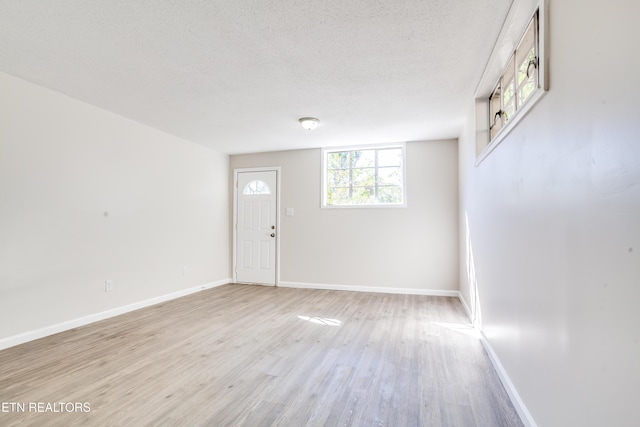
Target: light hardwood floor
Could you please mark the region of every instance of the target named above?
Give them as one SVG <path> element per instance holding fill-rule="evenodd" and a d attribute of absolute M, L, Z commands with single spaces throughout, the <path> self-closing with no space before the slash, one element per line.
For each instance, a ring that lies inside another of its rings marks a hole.
<path fill-rule="evenodd" d="M 350 426 L 518 426 L 522 425 L 478 339 L 465 333 L 467 321 L 459 301 L 453 298 L 280 288 L 240 285 L 226 285 L 1 351 L 0 356 L 0 401 L 25 403 L 25 411 L 0 412 L 0 426 L 66 426 L 79 425 L 102 426 Z M 29 412 L 31 402 L 88 402 L 91 412 Z"/>

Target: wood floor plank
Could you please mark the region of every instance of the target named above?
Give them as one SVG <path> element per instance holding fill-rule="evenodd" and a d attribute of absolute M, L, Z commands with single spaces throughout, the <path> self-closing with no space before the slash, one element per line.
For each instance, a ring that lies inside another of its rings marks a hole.
<path fill-rule="evenodd" d="M 478 339 L 465 333 L 468 326 L 460 302 L 455 298 L 279 288 L 241 285 L 226 285 L 0 351 L 0 403 L 16 402 L 27 405 L 26 411 L 0 411 L 0 426 L 123 426 L 204 426 L 518 426 L 522 425 Z M 35 412 L 27 409 L 30 403 L 88 402 L 91 412 Z"/>

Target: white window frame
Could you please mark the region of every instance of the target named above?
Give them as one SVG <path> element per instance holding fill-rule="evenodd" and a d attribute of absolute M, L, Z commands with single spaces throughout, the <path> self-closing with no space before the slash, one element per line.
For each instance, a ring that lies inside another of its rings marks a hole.
<path fill-rule="evenodd" d="M 534 107 L 549 90 L 549 69 L 548 0 L 524 0 L 514 3 L 508 14 L 478 86 L 475 97 L 476 139 L 476 167 L 480 164 L 505 138 Z M 491 128 L 492 124 L 490 99 L 506 71 L 507 67 L 512 59 L 526 32 L 532 19 L 537 14 L 536 42 L 537 46 L 537 86 L 533 93 L 515 112 L 493 138 L 491 138 Z"/>
<path fill-rule="evenodd" d="M 348 146 L 324 148 L 321 151 L 322 178 L 321 181 L 321 208 L 332 209 L 349 209 L 353 208 L 357 209 L 368 208 L 403 208 L 407 206 L 406 153 L 406 143 L 398 143 L 378 144 L 358 146 Z M 402 152 L 402 203 L 393 204 L 385 203 L 354 204 L 338 205 L 331 205 L 327 204 L 327 158 L 329 153 L 334 152 L 390 149 L 391 148 L 401 148 Z"/>

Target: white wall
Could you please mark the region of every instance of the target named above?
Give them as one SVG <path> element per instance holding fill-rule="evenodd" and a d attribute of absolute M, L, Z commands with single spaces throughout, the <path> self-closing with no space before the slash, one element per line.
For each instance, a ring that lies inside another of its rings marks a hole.
<path fill-rule="evenodd" d="M 423 290 L 458 290 L 457 180 L 457 142 L 450 141 L 407 142 L 407 208 L 355 209 L 321 209 L 321 151 L 317 149 L 230 156 L 230 168 L 282 166 L 281 221 L 281 281 L 298 284 L 331 285 Z M 294 208 L 295 216 L 285 216 L 283 210 L 288 207 Z"/>
<path fill-rule="evenodd" d="M 636 1 L 552 0 L 550 6 L 550 92 L 481 165 L 474 168 L 474 144 L 473 113 L 470 101 L 468 125 L 460 140 L 461 291 L 471 307 L 473 283 L 468 273 L 475 271 L 480 302 L 483 330 L 538 426 L 640 426 L 637 402 L 640 391 L 640 312 L 637 307 L 640 296 L 640 91 L 638 84 L 640 57 L 638 53 L 640 3 Z M 466 255 L 472 247 L 472 264 Z"/>
<path fill-rule="evenodd" d="M 228 223 L 228 156 L 139 124 L 5 74 L 0 74 L 0 339 L 23 333 L 155 297 L 229 278 Z M 106 293 L 104 287 L 105 279 L 114 280 L 114 291 Z M 188 266 L 191 274 L 183 276 L 183 266 Z"/>

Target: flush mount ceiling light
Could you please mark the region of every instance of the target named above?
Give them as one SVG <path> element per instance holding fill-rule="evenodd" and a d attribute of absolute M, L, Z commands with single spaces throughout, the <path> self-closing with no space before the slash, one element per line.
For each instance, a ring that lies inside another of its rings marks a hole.
<path fill-rule="evenodd" d="M 303 128 L 307 130 L 311 130 L 315 129 L 318 125 L 319 123 L 319 119 L 311 117 L 304 117 L 299 119 L 299 121 Z"/>

